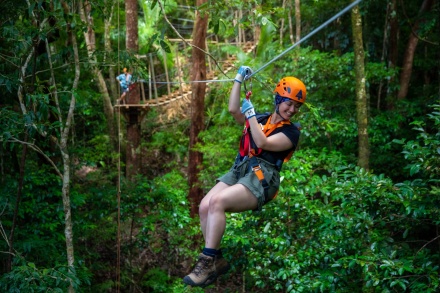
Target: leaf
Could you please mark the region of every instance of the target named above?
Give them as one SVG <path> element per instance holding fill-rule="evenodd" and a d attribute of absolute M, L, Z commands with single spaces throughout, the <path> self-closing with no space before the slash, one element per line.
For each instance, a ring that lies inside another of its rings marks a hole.
<path fill-rule="evenodd" d="M 160 40 L 159 42 L 161 46 L 161 47 L 165 52 L 170 53 L 171 53 L 170 47 L 169 46 L 164 40 Z"/>
<path fill-rule="evenodd" d="M 354 267 L 355 263 L 356 265 L 356 260 L 353 259 L 349 264 L 348 268 L 349 267 L 350 268 Z"/>
<path fill-rule="evenodd" d="M 214 26 L 214 34 L 218 34 L 220 24 L 218 20 Z"/>
<path fill-rule="evenodd" d="M 265 232 L 263 233 L 267 233 L 270 227 L 271 223 L 269 222 L 268 222 L 265 227 L 263 231 Z"/>
<path fill-rule="evenodd" d="M 155 42 L 159 35 L 159 33 L 156 33 L 152 36 L 151 37 L 148 44 L 147 43 L 147 47 L 151 47 L 154 42 Z"/>
<path fill-rule="evenodd" d="M 402 140 L 397 139 L 393 139 L 392 142 L 394 143 L 401 144 L 401 145 L 405 144 L 405 139 L 400 139 Z"/>
<path fill-rule="evenodd" d="M 408 235 L 409 229 L 406 229 L 403 234 L 403 238 L 405 239 Z"/>
<path fill-rule="evenodd" d="M 416 164 L 415 164 L 411 166 L 410 171 L 410 175 L 412 176 L 417 173 L 418 173 L 420 169 L 420 165 Z"/>

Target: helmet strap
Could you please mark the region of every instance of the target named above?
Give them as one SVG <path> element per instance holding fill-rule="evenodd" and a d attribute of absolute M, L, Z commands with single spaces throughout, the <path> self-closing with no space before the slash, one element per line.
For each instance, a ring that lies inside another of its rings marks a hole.
<path fill-rule="evenodd" d="M 289 120 L 285 118 L 280 114 L 279 109 L 279 105 L 276 105 L 276 111 L 277 115 L 278 115 L 284 120 Z"/>

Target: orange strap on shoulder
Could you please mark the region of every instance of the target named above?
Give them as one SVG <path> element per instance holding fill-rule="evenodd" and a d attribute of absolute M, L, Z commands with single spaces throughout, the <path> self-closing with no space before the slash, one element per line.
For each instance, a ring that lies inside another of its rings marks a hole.
<path fill-rule="evenodd" d="M 291 121 L 287 120 L 283 120 L 275 124 L 271 124 L 270 122 L 271 122 L 272 115 L 270 115 L 266 123 L 263 127 L 262 130 L 265 136 L 267 137 L 276 129 L 283 126 L 284 125 L 289 125 Z M 255 149 L 251 149 L 251 147 L 249 153 L 255 156 L 261 153 L 262 149 L 261 148 Z"/>

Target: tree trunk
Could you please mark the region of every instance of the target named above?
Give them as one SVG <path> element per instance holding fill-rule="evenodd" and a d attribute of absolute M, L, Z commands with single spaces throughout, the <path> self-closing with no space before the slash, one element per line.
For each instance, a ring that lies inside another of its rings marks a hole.
<path fill-rule="evenodd" d="M 397 7 L 396 0 L 391 0 L 390 4 L 389 21 L 389 43 L 387 65 L 390 70 L 397 66 L 398 56 L 399 27 L 397 13 L 396 11 Z M 390 110 L 394 109 L 397 90 L 394 90 L 394 86 L 393 86 L 395 79 L 393 75 L 387 82 L 387 88 L 386 109 Z"/>
<path fill-rule="evenodd" d="M 407 95 L 412 72 L 412 68 L 413 64 L 414 56 L 418 42 L 418 36 L 416 35 L 420 25 L 420 23 L 424 21 L 424 19 L 420 18 L 415 23 L 410 34 L 406 50 L 403 61 L 402 68 L 400 76 L 400 88 L 397 97 L 400 100 L 404 99 Z M 419 15 L 427 11 L 431 10 L 432 6 L 433 6 L 434 0 L 424 0 L 420 9 Z"/>
<path fill-rule="evenodd" d="M 74 256 L 73 233 L 73 227 L 71 214 L 70 195 L 70 160 L 68 144 L 69 134 L 71 130 L 71 126 L 73 121 L 76 99 L 74 93 L 77 92 L 80 75 L 80 65 L 77 41 L 75 32 L 73 32 L 69 22 L 68 24 L 68 34 L 72 46 L 75 70 L 75 75 L 71 90 L 71 97 L 69 109 L 64 123 L 61 130 L 59 147 L 61 152 L 63 164 L 62 191 L 63 205 L 65 220 L 65 228 L 66 246 L 68 266 L 72 269 L 74 268 Z M 68 15 L 71 12 L 67 3 L 63 1 L 64 12 Z M 72 283 L 69 288 L 69 293 L 75 292 Z M 54 76 L 52 66 L 51 68 L 52 76 Z"/>
<path fill-rule="evenodd" d="M 106 5 L 105 6 L 105 15 L 108 15 L 108 18 L 105 18 L 104 23 L 104 37 L 105 57 L 105 61 L 111 55 L 113 51 L 111 41 L 110 34 L 112 27 L 112 23 L 113 13 L 115 5 L 115 0 L 105 0 Z M 109 91 L 112 98 L 112 102 L 115 103 L 117 98 L 119 98 L 118 93 L 118 88 L 116 80 L 115 67 L 111 66 L 109 68 Z"/>
<path fill-rule="evenodd" d="M 380 62 L 385 62 L 385 58 L 388 46 L 389 36 L 390 19 L 390 15 L 392 7 L 392 3 L 388 1 L 386 12 L 384 29 L 383 30 L 383 35 L 382 50 Z M 381 80 L 379 84 L 378 90 L 377 93 L 377 101 L 376 106 L 377 110 L 380 110 L 381 105 L 381 101 L 383 84 L 383 80 Z"/>
<path fill-rule="evenodd" d="M 366 86 L 365 67 L 364 63 L 365 55 L 363 46 L 362 21 L 358 5 L 352 8 L 351 14 L 353 37 L 353 42 L 355 63 L 356 95 L 356 109 L 357 115 L 358 137 L 358 165 L 366 170 L 369 170 L 369 153 L 368 120 L 368 107 L 366 91 Z"/>
<path fill-rule="evenodd" d="M 284 17 L 282 17 L 280 21 L 281 22 L 279 32 L 280 36 L 279 37 L 280 46 L 282 46 L 283 42 L 284 25 L 285 21 Z M 282 7 L 281 9 L 284 11 L 286 10 L 286 0 L 283 0 Z M 290 14 L 287 14 L 288 19 L 292 18 L 291 17 Z"/>
<path fill-rule="evenodd" d="M 57 143 L 62 157 L 63 167 L 63 173 L 60 172 L 56 164 L 37 147 L 33 143 L 29 144 L 15 139 L 15 141 L 26 144 L 45 158 L 52 166 L 62 180 L 62 196 L 65 225 L 64 229 L 64 233 L 66 244 L 66 248 L 67 264 L 71 273 L 75 274 L 74 264 L 75 266 L 73 236 L 73 227 L 71 215 L 70 194 L 70 161 L 68 141 L 74 114 L 75 106 L 75 93 L 77 92 L 80 73 L 80 65 L 76 35 L 68 21 L 66 28 L 69 43 L 72 47 L 73 53 L 75 73 L 74 79 L 70 90 L 71 98 L 68 112 L 65 119 L 63 119 L 61 107 L 58 97 L 57 84 L 54 71 L 52 64 L 51 52 L 47 38 L 45 41 L 47 57 L 51 75 L 50 81 L 51 83 L 51 95 L 57 107 L 58 117 L 60 128 L 58 137 L 50 137 L 51 141 Z M 17 94 L 23 115 L 27 113 L 26 105 L 24 101 L 24 89 L 26 70 L 35 51 L 33 46 L 19 71 L 20 84 L 18 88 Z M 60 1 L 65 15 L 71 15 L 73 10 L 66 1 Z M 68 290 L 69 293 L 75 292 L 72 282 Z M 38 132 L 44 137 L 48 137 L 47 133 L 43 132 Z M 34 22 L 44 25 L 44 22 Z M 29 126 L 34 127 L 34 125 Z"/>
<path fill-rule="evenodd" d="M 96 45 L 95 38 L 95 32 L 93 29 L 93 19 L 91 15 L 91 6 L 90 2 L 86 0 L 84 3 L 80 3 L 80 15 L 82 20 L 86 25 L 88 29 L 84 33 L 89 60 L 92 65 L 92 70 L 94 75 L 98 82 L 97 85 L 103 99 L 104 113 L 106 117 L 107 123 L 107 127 L 110 138 L 110 141 L 115 150 L 117 146 L 117 136 L 115 130 L 115 125 L 113 107 L 112 103 L 103 74 L 97 65 L 98 62 L 95 56 Z"/>
<path fill-rule="evenodd" d="M 290 43 L 293 44 L 295 43 L 293 30 L 292 15 L 292 4 L 290 0 L 287 2 L 288 10 L 288 15 L 289 31 L 289 35 Z"/>
<path fill-rule="evenodd" d="M 296 29 L 296 42 L 299 42 L 301 39 L 301 15 L 300 4 L 300 0 L 295 0 L 295 17 L 296 25 L 295 23 Z"/>
<path fill-rule="evenodd" d="M 192 83 L 191 119 L 189 161 L 188 173 L 190 212 L 191 216 L 194 217 L 198 214 L 198 206 L 203 196 L 203 190 L 198 178 L 203 159 L 202 153 L 194 150 L 195 145 L 200 142 L 198 136 L 204 125 L 204 99 L 206 88 L 206 83 L 200 82 L 202 83 Z M 193 44 L 204 51 L 207 31 L 208 15 L 200 15 L 200 11 L 196 11 L 196 20 L 193 33 Z M 193 65 L 192 70 L 192 80 L 206 80 L 206 67 L 205 54 L 200 50 L 193 47 L 192 52 L 192 61 Z M 207 2 L 206 0 L 197 0 L 197 7 Z"/>
<path fill-rule="evenodd" d="M 128 180 L 133 180 L 135 175 L 139 174 L 141 164 L 140 163 L 141 161 L 139 157 L 140 153 L 140 139 L 141 135 L 140 124 L 141 116 L 138 107 L 130 107 L 125 117 L 127 121 L 127 138 L 126 161 L 126 176 Z M 137 0 L 126 0 L 125 4 L 126 14 L 126 49 L 130 54 L 134 54 L 138 52 L 138 9 Z M 140 100 L 140 95 L 137 82 L 135 83 L 127 94 L 126 98 L 127 104 L 139 104 Z"/>
<path fill-rule="evenodd" d="M 25 170 L 25 166 L 27 154 L 27 150 L 28 134 L 25 130 L 25 135 L 23 147 L 21 156 L 21 160 L 19 168 L 19 177 L 17 189 L 17 194 L 14 211 L 10 234 L 9 237 L 9 252 L 6 271 L 10 272 L 12 268 L 12 260 L 14 249 L 14 232 L 17 225 L 17 217 L 19 209 L 23 187 L 24 178 Z"/>

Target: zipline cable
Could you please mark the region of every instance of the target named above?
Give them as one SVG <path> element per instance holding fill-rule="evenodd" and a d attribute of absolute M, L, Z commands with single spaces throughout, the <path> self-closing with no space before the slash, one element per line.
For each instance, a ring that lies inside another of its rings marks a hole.
<path fill-rule="evenodd" d="M 350 10 L 360 2 L 363 0 L 356 0 L 331 18 L 315 29 L 303 38 L 302 38 L 296 43 L 291 46 L 284 51 L 251 74 L 248 78 L 250 78 L 283 56 L 288 52 L 297 46 L 304 42 L 323 28 L 325 27 L 336 19 Z"/>
<path fill-rule="evenodd" d="M 159 82 L 151 81 L 152 83 L 159 84 L 173 84 L 190 83 L 204 83 L 221 82 L 234 81 L 234 79 L 218 79 L 214 80 L 199 80 L 191 81 L 185 82 L 187 81 L 177 82 Z M 148 80 L 140 80 L 137 82 L 143 82 L 147 83 L 150 81 Z"/>

